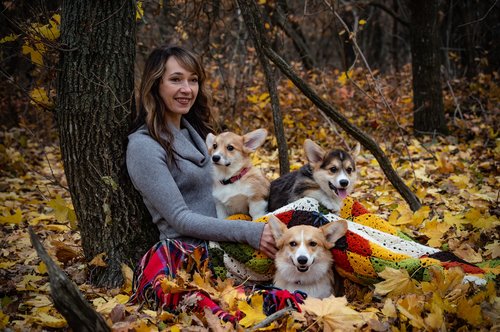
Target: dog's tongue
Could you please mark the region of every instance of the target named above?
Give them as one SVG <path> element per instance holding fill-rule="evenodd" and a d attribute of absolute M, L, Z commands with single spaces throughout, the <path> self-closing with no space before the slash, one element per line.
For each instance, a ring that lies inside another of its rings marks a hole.
<path fill-rule="evenodd" d="M 337 189 L 338 195 L 341 199 L 345 199 L 347 196 L 347 190 L 343 189 Z"/>

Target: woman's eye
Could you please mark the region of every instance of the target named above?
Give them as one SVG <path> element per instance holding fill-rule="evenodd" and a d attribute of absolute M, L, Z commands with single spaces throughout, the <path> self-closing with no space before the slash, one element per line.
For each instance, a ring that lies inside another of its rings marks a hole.
<path fill-rule="evenodd" d="M 297 245 L 298 244 L 294 241 L 293 241 L 288 244 L 292 247 L 296 247 Z"/>
<path fill-rule="evenodd" d="M 333 166 L 335 167 L 331 167 L 330 170 L 332 173 L 336 173 L 338 169 L 336 168 L 338 167 Z"/>
<path fill-rule="evenodd" d="M 213 149 L 216 149 L 217 148 L 217 144 L 215 142 L 213 145 Z"/>
<path fill-rule="evenodd" d="M 191 82 L 196 83 L 198 83 L 198 78 L 193 78 L 192 77 Z"/>
<path fill-rule="evenodd" d="M 233 151 L 234 149 L 235 148 L 231 145 L 228 145 L 227 148 L 228 151 Z"/>

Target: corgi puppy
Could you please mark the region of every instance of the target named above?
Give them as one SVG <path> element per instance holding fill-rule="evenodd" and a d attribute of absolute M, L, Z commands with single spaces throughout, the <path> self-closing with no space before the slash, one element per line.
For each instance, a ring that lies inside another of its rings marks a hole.
<path fill-rule="evenodd" d="M 270 182 L 264 175 L 260 169 L 253 167 L 250 154 L 263 144 L 267 135 L 267 130 L 263 129 L 258 129 L 241 136 L 231 132 L 225 132 L 218 135 L 208 134 L 206 140 L 206 144 L 213 163 L 213 193 L 216 203 L 217 216 L 220 218 L 226 218 L 231 215 L 240 213 L 249 215 L 255 219 L 267 213 L 267 209 L 269 189 Z"/>
<path fill-rule="evenodd" d="M 338 239 L 345 235 L 347 228 L 347 221 L 342 219 L 324 225 L 318 228 L 310 225 L 300 225 L 289 228 L 274 215 L 270 215 L 269 222 L 278 250 L 275 257 L 275 264 L 276 270 L 274 278 L 274 286 L 292 292 L 298 290 L 304 291 L 309 296 L 320 298 L 328 297 L 334 293 L 334 275 L 332 254 L 330 250 Z"/>
<path fill-rule="evenodd" d="M 349 153 L 343 150 L 338 149 L 327 152 L 310 139 L 306 139 L 304 143 L 304 150 L 308 163 L 296 171 L 282 176 L 271 182 L 269 200 L 269 211 L 274 211 L 279 208 L 298 199 L 305 197 L 311 197 L 315 199 L 333 213 L 338 213 L 342 204 L 342 200 L 351 193 L 357 180 L 357 176 L 355 160 L 360 151 L 360 145 L 358 142 L 354 149 Z"/>

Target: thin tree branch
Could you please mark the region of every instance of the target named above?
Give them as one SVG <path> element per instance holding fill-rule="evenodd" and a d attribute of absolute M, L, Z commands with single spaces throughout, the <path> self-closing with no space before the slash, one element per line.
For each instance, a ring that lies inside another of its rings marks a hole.
<path fill-rule="evenodd" d="M 351 122 L 324 100 L 302 79 L 294 72 L 293 68 L 274 51 L 270 47 L 264 34 L 259 32 L 263 31 L 262 22 L 259 18 L 261 17 L 259 9 L 253 0 L 237 0 L 239 4 L 245 19 L 250 21 L 247 25 L 255 25 L 254 30 L 260 33 L 257 39 L 261 42 L 260 46 L 265 54 L 294 84 L 302 93 L 346 131 L 350 135 L 357 140 L 372 153 L 379 163 L 386 176 L 402 196 L 407 202 L 413 211 L 417 210 L 422 206 L 419 200 L 399 176 L 393 168 L 387 157 L 376 142 L 369 136 Z"/>

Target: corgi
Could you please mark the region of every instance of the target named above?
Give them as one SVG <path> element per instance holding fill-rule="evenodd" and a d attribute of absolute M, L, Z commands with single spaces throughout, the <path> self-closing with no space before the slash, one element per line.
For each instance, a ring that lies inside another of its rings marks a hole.
<path fill-rule="evenodd" d="M 274 286 L 293 292 L 297 290 L 304 291 L 309 297 L 324 298 L 334 294 L 334 275 L 332 254 L 330 249 L 334 247 L 337 240 L 344 236 L 347 230 L 347 221 L 342 219 L 324 225 L 318 228 L 310 225 L 300 225 L 289 228 L 274 215 L 270 215 L 269 222 L 278 250 L 275 257 L 275 263 L 276 271 L 274 277 Z"/>
<path fill-rule="evenodd" d="M 357 174 L 355 160 L 360 151 L 360 145 L 358 142 L 350 153 L 340 149 L 333 150 L 328 152 L 324 150 L 318 145 L 310 139 L 306 139 L 304 143 L 304 149 L 308 164 L 303 166 L 298 170 L 282 176 L 271 182 L 269 200 L 268 211 L 274 211 L 279 208 L 298 199 L 305 197 L 312 197 L 333 213 L 338 213 L 342 204 L 342 200 L 348 196 L 352 191 L 357 181 Z"/>
<path fill-rule="evenodd" d="M 225 132 L 218 135 L 208 134 L 206 141 L 207 148 L 213 164 L 213 195 L 215 199 L 217 215 L 220 218 L 226 218 L 231 215 L 240 213 L 250 215 L 253 220 L 266 214 L 267 210 L 269 190 L 270 183 L 261 170 L 253 166 L 250 156 L 259 147 L 263 144 L 267 136 L 267 130 L 263 129 L 258 129 L 241 136 L 231 132 Z"/>

